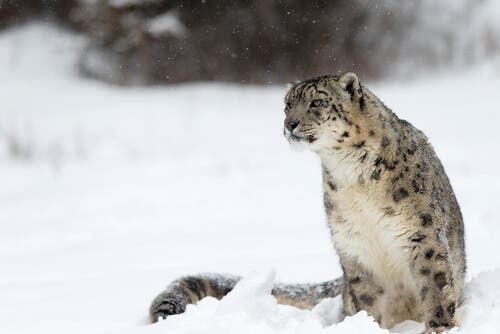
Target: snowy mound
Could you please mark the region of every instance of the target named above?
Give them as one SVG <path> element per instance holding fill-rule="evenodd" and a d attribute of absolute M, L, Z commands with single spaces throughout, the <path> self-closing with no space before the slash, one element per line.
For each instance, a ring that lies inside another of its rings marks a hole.
<path fill-rule="evenodd" d="M 184 314 L 172 316 L 156 324 L 120 332 L 124 334 L 198 333 L 203 334 L 236 333 L 245 334 L 257 333 L 261 334 L 298 333 L 308 334 L 313 333 L 351 334 L 356 333 L 389 333 L 389 331 L 380 328 L 374 320 L 363 311 L 353 316 L 342 319 L 342 304 L 340 296 L 333 299 L 326 299 L 310 311 L 279 304 L 270 294 L 274 279 L 274 273 L 252 273 L 239 282 L 233 291 L 220 301 L 210 297 L 203 299 L 196 305 L 190 305 Z M 469 283 L 466 289 L 466 304 L 459 310 L 463 319 L 461 327 L 453 329 L 450 333 L 497 333 L 500 326 L 500 269 L 494 272 L 483 273 Z M 420 333 L 425 325 L 411 321 L 406 321 L 390 331 L 407 334 Z"/>
<path fill-rule="evenodd" d="M 385 333 L 366 312 L 362 312 L 341 322 L 341 298 L 326 299 L 319 304 L 311 311 L 302 310 L 285 305 L 279 305 L 274 297 L 270 294 L 274 280 L 274 273 L 252 273 L 239 282 L 233 291 L 220 301 L 210 297 L 205 298 L 196 305 L 191 305 L 187 308 L 186 313 L 169 317 L 159 323 L 127 332 L 127 334 L 154 333 L 248 333 L 270 334 L 283 333 L 351 333 L 358 332 Z"/>

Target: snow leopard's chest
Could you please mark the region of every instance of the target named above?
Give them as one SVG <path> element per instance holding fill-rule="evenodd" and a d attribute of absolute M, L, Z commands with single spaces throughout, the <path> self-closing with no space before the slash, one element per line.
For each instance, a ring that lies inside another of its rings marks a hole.
<path fill-rule="evenodd" d="M 401 213 L 396 211 L 383 201 L 373 196 L 368 195 L 364 192 L 352 190 L 337 194 L 334 208 L 330 214 L 329 222 L 335 247 L 340 254 L 353 258 L 376 277 L 384 281 L 405 281 L 410 275 L 408 250 L 405 238 L 412 226 L 403 220 Z"/>

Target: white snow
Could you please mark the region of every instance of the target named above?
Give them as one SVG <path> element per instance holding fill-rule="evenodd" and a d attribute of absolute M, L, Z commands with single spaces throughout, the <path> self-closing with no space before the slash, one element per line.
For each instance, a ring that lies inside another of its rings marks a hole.
<path fill-rule="evenodd" d="M 365 312 L 339 321 L 340 299 L 326 300 L 309 312 L 277 304 L 268 292 L 273 281 L 299 282 L 320 281 L 340 276 L 341 270 L 329 239 L 322 207 L 319 163 L 313 154 L 292 152 L 282 137 L 282 98 L 286 88 L 203 84 L 150 88 L 119 88 L 76 77 L 73 64 L 83 40 L 39 22 L 0 34 L 0 333 L 86 333 L 385 333 Z M 434 145 L 449 174 L 465 217 L 469 271 L 462 327 L 453 333 L 498 333 L 500 324 L 500 181 L 498 88 L 500 84 L 498 61 L 474 70 L 429 76 L 416 82 L 373 83 L 368 86 L 402 117 L 424 130 Z M 146 325 L 148 303 L 169 281 L 183 274 L 202 272 L 224 272 L 243 274 L 256 270 L 222 301 L 207 298 L 184 313 L 153 325 Z M 419 324 L 405 322 L 398 330 L 408 334 L 419 330 Z"/>
<path fill-rule="evenodd" d="M 172 11 L 168 11 L 164 13 L 153 18 L 148 21 L 147 25 L 148 31 L 154 35 L 161 35 L 170 34 L 174 36 L 181 36 L 187 32 L 186 28 L 183 24 L 178 17 L 177 13 Z"/>

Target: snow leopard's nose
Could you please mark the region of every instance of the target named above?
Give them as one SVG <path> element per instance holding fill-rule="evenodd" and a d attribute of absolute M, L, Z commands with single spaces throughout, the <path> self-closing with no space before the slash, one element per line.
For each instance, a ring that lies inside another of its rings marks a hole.
<path fill-rule="evenodd" d="M 299 125 L 300 121 L 295 119 L 287 119 L 285 123 L 286 128 L 290 131 L 290 133 Z"/>

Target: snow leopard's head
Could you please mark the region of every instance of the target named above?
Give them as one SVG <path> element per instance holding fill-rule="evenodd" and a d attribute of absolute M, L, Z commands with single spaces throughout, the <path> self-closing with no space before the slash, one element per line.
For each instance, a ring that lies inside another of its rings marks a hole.
<path fill-rule="evenodd" d="M 315 151 L 319 151 L 326 147 L 333 149 L 341 149 L 349 145 L 359 145 L 356 138 L 360 131 L 360 126 L 355 122 L 362 116 L 365 101 L 363 94 L 363 89 L 357 75 L 351 71 L 339 76 L 328 75 L 314 78 L 292 85 L 285 97 L 285 108 L 284 135 L 291 145 L 296 148 L 304 148 Z"/>

